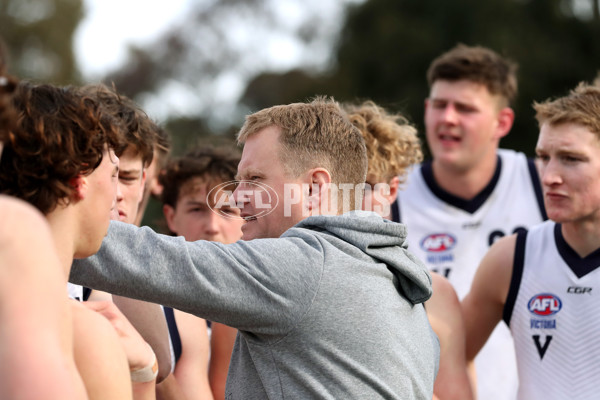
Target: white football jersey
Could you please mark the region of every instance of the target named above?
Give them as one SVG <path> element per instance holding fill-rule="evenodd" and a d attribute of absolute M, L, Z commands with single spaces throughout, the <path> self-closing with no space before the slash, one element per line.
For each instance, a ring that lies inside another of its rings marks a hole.
<path fill-rule="evenodd" d="M 472 200 L 466 201 L 444 191 L 434 180 L 431 163 L 424 163 L 410 173 L 404 190 L 399 190 L 398 203 L 392 207 L 394 219 L 407 225 L 409 249 L 432 270 L 446 277 L 453 286 L 461 301 L 468 292 L 479 264 L 493 242 L 499 238 L 542 222 L 546 219 L 540 183 L 535 164 L 522 153 L 500 149 L 498 153 L 498 162 L 495 174 L 488 186 Z M 504 324 L 499 324 L 476 359 L 479 398 L 504 400 L 515 399 L 518 385 L 515 356 L 510 332 Z"/>
<path fill-rule="evenodd" d="M 79 301 L 83 301 L 83 287 L 80 285 L 73 284 L 69 282 L 67 284 L 67 291 L 69 298 Z"/>
<path fill-rule="evenodd" d="M 539 400 L 566 399 L 590 400 L 600 398 L 599 386 L 600 380 L 600 303 L 595 298 L 600 292 L 600 249 L 582 259 L 567 243 L 562 236 L 560 225 L 550 221 L 519 234 L 515 251 L 515 261 L 512 280 L 504 316 L 514 338 L 520 380 L 518 399 Z"/>

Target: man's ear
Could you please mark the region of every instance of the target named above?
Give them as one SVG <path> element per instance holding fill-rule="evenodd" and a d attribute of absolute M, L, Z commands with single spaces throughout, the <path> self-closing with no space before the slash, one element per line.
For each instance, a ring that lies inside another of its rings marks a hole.
<path fill-rule="evenodd" d="M 400 181 L 398 177 L 396 176 L 389 181 L 390 191 L 388 196 L 388 200 L 390 204 L 390 205 L 394 203 L 398 195 L 399 185 Z"/>
<path fill-rule="evenodd" d="M 163 213 L 165 217 L 165 219 L 170 230 L 170 231 L 175 233 L 176 231 L 174 228 L 174 220 L 175 212 L 174 208 L 167 204 L 163 204 Z"/>
<path fill-rule="evenodd" d="M 308 171 L 307 174 L 308 192 L 307 207 L 309 211 L 326 210 L 329 206 L 329 205 L 331 178 L 330 172 L 323 168 L 315 168 Z"/>
<path fill-rule="evenodd" d="M 509 133 L 514 121 L 515 115 L 514 111 L 509 107 L 505 107 L 498 112 L 497 121 L 496 133 L 495 138 L 500 139 L 505 136 Z"/>
<path fill-rule="evenodd" d="M 87 193 L 87 178 L 81 175 L 78 176 L 69 180 L 69 184 L 73 189 L 71 196 L 76 200 L 83 200 Z"/>

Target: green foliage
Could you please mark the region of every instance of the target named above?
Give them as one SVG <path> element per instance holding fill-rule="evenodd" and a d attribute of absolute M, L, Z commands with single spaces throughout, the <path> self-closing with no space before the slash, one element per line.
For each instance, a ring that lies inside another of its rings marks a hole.
<path fill-rule="evenodd" d="M 517 117 L 511 134 L 503 140 L 502 146 L 518 149 L 532 155 L 538 132 L 531 103 L 551 97 L 563 95 L 580 81 L 592 81 L 600 67 L 600 22 L 594 18 L 578 19 L 571 10 L 571 3 L 564 0 L 454 0 L 450 1 L 430 0 L 370 0 L 349 9 L 337 48 L 336 63 L 326 76 L 311 77 L 306 75 L 297 91 L 293 91 L 289 75 L 261 75 L 250 83 L 242 101 L 256 108 L 301 100 L 309 93 L 331 94 L 339 101 L 354 101 L 370 99 L 392 110 L 403 112 L 422 131 L 423 101 L 428 94 L 426 71 L 431 61 L 440 54 L 459 43 L 489 47 L 519 63 L 519 95 L 514 106 Z M 270 87 L 289 85 L 285 91 L 279 90 L 266 97 L 262 91 Z"/>
<path fill-rule="evenodd" d="M 181 156 L 191 148 L 198 145 L 212 145 L 216 146 L 223 145 L 234 145 L 236 130 L 232 128 L 225 132 L 220 133 L 214 132 L 207 126 L 204 119 L 198 118 L 180 117 L 182 118 L 171 119 L 165 124 L 165 128 L 171 135 L 172 141 L 171 156 Z"/>
<path fill-rule="evenodd" d="M 80 78 L 75 61 L 72 46 L 72 40 L 76 29 L 82 17 L 82 0 L 1 0 L 0 5 L 0 35 L 8 48 L 9 60 L 9 71 L 20 78 L 62 84 L 77 83 Z"/>

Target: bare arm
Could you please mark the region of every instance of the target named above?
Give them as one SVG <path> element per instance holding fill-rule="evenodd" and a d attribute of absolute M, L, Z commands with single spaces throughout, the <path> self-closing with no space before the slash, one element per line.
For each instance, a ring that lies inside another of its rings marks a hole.
<path fill-rule="evenodd" d="M 159 367 L 157 379 L 157 383 L 161 382 L 170 374 L 173 369 L 168 329 L 162 308 L 160 305 L 115 295 L 102 291 L 94 289 L 90 295 L 88 301 L 109 301 L 114 302 L 123 314 L 140 334 L 143 338 L 152 348 L 156 355 Z"/>
<path fill-rule="evenodd" d="M 182 352 L 175 368 L 174 375 L 183 392 L 188 400 L 212 399 L 212 394 L 208 380 L 209 344 L 206 321 L 193 315 L 178 310 L 174 310 L 177 325 L 182 345 Z"/>
<path fill-rule="evenodd" d="M 224 400 L 225 396 L 225 389 L 231 356 L 234 344 L 237 334 L 237 329 L 213 321 L 212 325 L 211 344 L 211 352 L 209 368 L 209 379 L 214 399 L 217 400 Z"/>
<path fill-rule="evenodd" d="M 426 303 L 427 314 L 431 325 L 440 342 L 440 362 L 438 374 L 434 384 L 434 397 L 440 400 L 453 399 L 473 399 L 472 389 L 467 372 L 467 366 L 465 358 L 465 328 L 459 300 L 451 284 L 445 278 L 432 272 L 433 295 Z"/>
<path fill-rule="evenodd" d="M 74 318 L 74 353 L 78 369 L 83 379 L 90 400 L 132 399 L 132 386 L 126 354 L 119 341 L 117 334 L 109 322 L 103 317 L 84 307 L 81 303 L 71 300 L 71 307 Z"/>
<path fill-rule="evenodd" d="M 171 354 L 168 329 L 163 311 L 160 305 L 115 295 L 113 295 L 112 300 L 133 326 L 140 334 L 147 343 L 151 346 L 157 357 L 159 368 L 157 382 L 161 382 L 170 374 L 172 369 L 171 360 Z"/>
<path fill-rule="evenodd" d="M 174 375 L 170 374 L 168 377 L 158 384 L 156 386 L 156 396 L 157 400 L 181 400 L 186 398 L 183 392 Z"/>
<path fill-rule="evenodd" d="M 126 354 L 126 358 L 129 366 L 129 371 L 137 371 L 147 366 L 151 366 L 155 356 L 152 350 L 114 303 L 110 302 L 91 302 L 89 301 L 81 304 L 103 316 L 111 323 L 118 336 L 119 341 Z M 154 375 L 154 377 L 143 382 L 132 382 L 134 399 L 139 400 L 151 400 L 155 399 L 155 384 L 156 380 Z"/>
<path fill-rule="evenodd" d="M 472 283 L 470 291 L 461 303 L 465 320 L 466 336 L 466 351 L 467 361 L 472 361 L 481 349 L 502 317 L 504 305 L 509 291 L 513 268 L 513 263 L 516 240 L 516 234 L 500 239 L 493 245 L 482 260 Z"/>

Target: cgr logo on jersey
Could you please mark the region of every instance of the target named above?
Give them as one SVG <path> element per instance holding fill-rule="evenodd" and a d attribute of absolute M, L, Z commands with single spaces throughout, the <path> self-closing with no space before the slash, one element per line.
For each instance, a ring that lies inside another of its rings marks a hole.
<path fill-rule="evenodd" d="M 451 250 L 455 246 L 456 240 L 452 235 L 444 233 L 437 233 L 435 234 L 431 234 L 427 236 L 421 240 L 420 245 L 423 250 L 427 252 L 442 252 Z"/>
<path fill-rule="evenodd" d="M 554 315 L 559 312 L 562 307 L 562 301 L 556 296 L 552 294 L 548 293 L 542 293 L 534 296 L 529 300 L 528 304 L 528 308 L 531 313 L 537 316 L 549 316 Z"/>

